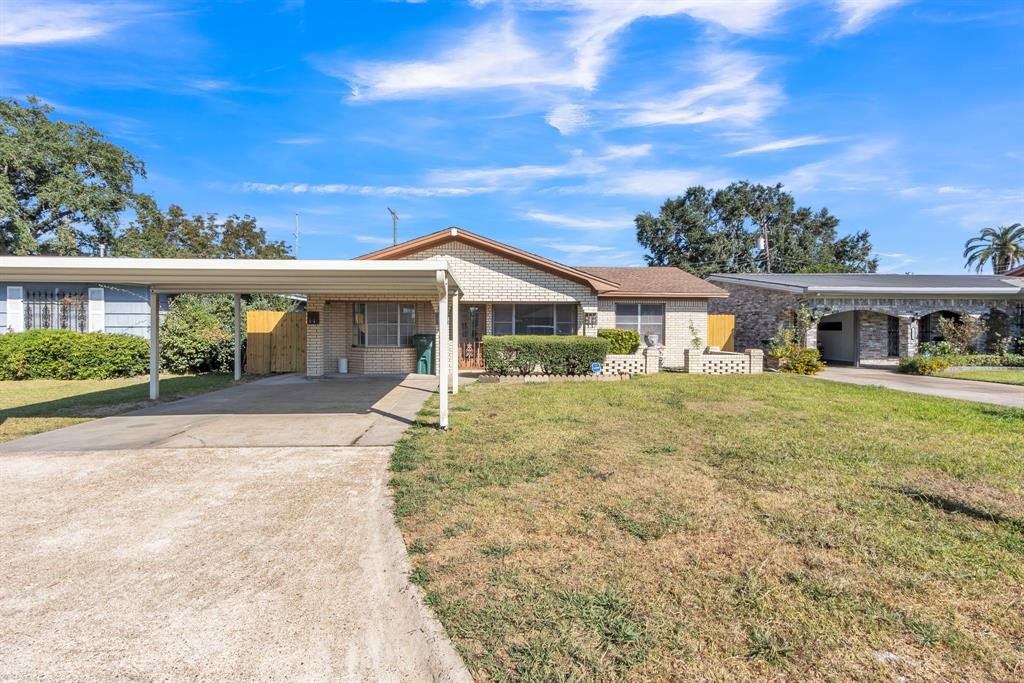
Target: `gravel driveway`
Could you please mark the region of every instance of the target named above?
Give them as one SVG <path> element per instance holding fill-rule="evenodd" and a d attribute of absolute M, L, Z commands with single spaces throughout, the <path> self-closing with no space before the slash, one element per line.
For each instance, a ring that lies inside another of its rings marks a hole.
<path fill-rule="evenodd" d="M 99 437 L 75 450 L 18 451 L 12 441 L 0 457 L 0 679 L 97 680 L 119 678 L 151 679 L 416 681 L 469 679 L 468 674 L 440 627 L 408 581 L 409 566 L 401 536 L 392 520 L 386 483 L 389 446 L 180 446 L 189 436 L 186 428 L 149 447 L 105 450 Z M 333 420 L 358 422 L 361 436 L 372 431 L 363 418 L 392 392 L 388 391 L 363 410 L 335 413 Z M 145 425 L 152 412 L 111 421 L 110 442 L 122 441 L 133 417 Z M 384 419 L 398 419 L 427 393 L 413 401 L 391 400 Z M 179 402 L 177 413 L 210 416 L 196 409 L 204 397 Z M 301 428 L 304 414 L 295 409 L 286 415 L 293 428 Z M 257 383 L 226 390 L 244 398 Z M 302 384 L 287 389 L 301 398 Z"/>

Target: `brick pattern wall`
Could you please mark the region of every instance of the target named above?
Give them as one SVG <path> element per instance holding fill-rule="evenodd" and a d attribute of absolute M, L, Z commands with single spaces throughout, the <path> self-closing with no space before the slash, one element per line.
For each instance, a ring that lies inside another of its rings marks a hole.
<path fill-rule="evenodd" d="M 478 302 L 579 302 L 585 310 L 593 311 L 597 309 L 597 298 L 589 286 L 456 241 L 451 241 L 409 256 L 410 259 L 422 259 L 439 256 L 449 257 L 451 270 L 462 287 L 464 300 Z"/>
<path fill-rule="evenodd" d="M 684 351 L 690 347 L 695 333 L 700 340 L 701 349 L 707 345 L 707 323 L 708 303 L 706 299 L 663 300 L 645 300 L 641 303 L 662 303 L 665 307 L 665 335 L 661 341 L 665 348 L 662 360 L 663 365 L 669 367 L 681 367 L 684 363 Z M 620 303 L 628 303 L 637 304 L 636 300 L 631 301 L 619 299 L 599 299 L 598 304 L 598 328 L 615 328 L 615 304 Z M 643 347 L 636 354 L 642 354 Z"/>
<path fill-rule="evenodd" d="M 709 300 L 708 307 L 710 314 L 730 313 L 735 315 L 734 348 L 739 351 L 751 348 L 765 348 L 765 342 L 775 335 L 779 322 L 787 317 L 785 313 L 786 309 L 800 305 L 797 296 L 788 292 L 763 289 L 729 283 L 714 283 L 730 292 L 729 298 Z"/>
<path fill-rule="evenodd" d="M 859 347 L 860 361 L 865 362 L 885 360 L 889 357 L 888 350 L 888 335 L 889 315 L 872 311 L 861 311 L 856 314 L 859 321 Z"/>
<path fill-rule="evenodd" d="M 608 355 L 602 368 L 602 374 L 645 374 L 645 369 L 646 361 L 644 356 L 638 353 L 634 355 Z"/>
<path fill-rule="evenodd" d="M 320 325 L 307 327 L 307 376 L 317 376 L 337 372 L 338 358 L 349 358 L 349 373 L 370 374 L 387 374 L 416 372 L 415 349 L 406 347 L 354 347 L 352 341 L 353 306 L 354 302 L 379 301 L 415 302 L 416 306 L 416 333 L 437 335 L 436 302 L 412 297 L 384 296 L 346 296 L 344 300 L 338 300 L 334 294 L 310 294 L 307 298 L 307 310 L 320 312 Z"/>

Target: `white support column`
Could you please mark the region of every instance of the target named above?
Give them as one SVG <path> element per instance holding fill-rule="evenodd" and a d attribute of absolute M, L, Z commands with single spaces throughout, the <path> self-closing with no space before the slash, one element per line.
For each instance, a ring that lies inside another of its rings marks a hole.
<path fill-rule="evenodd" d="M 460 293 L 456 290 L 452 296 L 452 321 L 451 325 L 452 331 L 452 349 L 451 378 L 452 394 L 457 394 L 459 390 L 459 358 L 460 354 L 459 333 L 459 311 Z"/>
<path fill-rule="evenodd" d="M 449 370 L 448 347 L 449 343 L 448 324 L 448 312 L 449 302 L 447 276 L 444 271 L 439 271 L 439 286 L 440 295 L 439 306 L 438 344 L 439 348 L 438 363 L 439 389 L 439 425 L 441 429 L 448 429 L 448 382 Z"/>
<path fill-rule="evenodd" d="M 159 394 L 159 294 L 151 289 L 150 292 L 150 319 L 149 323 L 150 329 L 150 379 L 149 377 L 150 389 L 149 394 L 151 400 L 158 400 Z"/>
<path fill-rule="evenodd" d="M 238 382 L 241 378 L 242 367 L 241 348 L 241 333 L 240 329 L 241 315 L 241 296 L 237 292 L 234 296 L 233 325 L 234 324 L 233 332 L 234 336 L 234 380 Z"/>

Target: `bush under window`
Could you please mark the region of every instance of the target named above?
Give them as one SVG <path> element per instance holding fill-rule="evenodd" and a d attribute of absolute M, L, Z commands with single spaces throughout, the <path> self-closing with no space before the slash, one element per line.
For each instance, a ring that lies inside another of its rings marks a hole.
<path fill-rule="evenodd" d="M 583 375 L 591 372 L 591 365 L 595 362 L 603 363 L 608 354 L 609 344 L 607 339 L 583 336 L 510 335 L 506 336 L 485 336 L 482 341 L 482 350 L 486 372 L 501 375 L 525 375 L 540 372 L 552 375 Z"/>
<path fill-rule="evenodd" d="M 628 355 L 636 353 L 640 345 L 640 336 L 638 331 L 631 329 L 609 328 L 603 328 L 597 330 L 597 337 L 609 340 L 609 353 L 620 355 Z"/>
<path fill-rule="evenodd" d="M 37 329 L 24 332 L 0 335 L 0 380 L 47 379 L 103 379 L 143 375 L 148 372 L 148 342 L 143 338 L 127 334 L 83 333 L 66 330 Z"/>

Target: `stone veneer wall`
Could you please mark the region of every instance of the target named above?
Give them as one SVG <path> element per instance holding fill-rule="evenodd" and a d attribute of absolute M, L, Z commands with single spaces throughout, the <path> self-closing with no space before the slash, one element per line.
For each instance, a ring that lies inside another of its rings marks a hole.
<path fill-rule="evenodd" d="M 720 313 L 730 313 L 735 315 L 734 350 L 764 349 L 767 341 L 775 335 L 779 322 L 786 318 L 785 310 L 799 305 L 799 298 L 794 294 L 783 291 L 763 289 L 730 283 L 714 282 L 718 286 L 729 291 L 729 297 L 722 299 L 710 299 L 708 303 L 708 312 L 713 314 Z"/>
<path fill-rule="evenodd" d="M 889 359 L 888 344 L 889 315 L 872 311 L 860 311 L 856 315 L 859 325 L 859 335 L 858 344 L 860 362 L 866 362 Z"/>
<path fill-rule="evenodd" d="M 701 349 L 707 345 L 707 322 L 708 304 L 706 299 L 682 299 L 680 300 L 643 300 L 639 303 L 660 303 L 665 305 L 665 338 L 661 341 L 665 348 L 661 363 L 668 367 L 681 367 L 684 363 L 684 351 L 690 347 L 694 331 L 701 341 Z M 598 299 L 598 328 L 615 328 L 615 304 L 620 303 L 628 303 L 637 304 L 638 300 L 612 299 Z M 637 353 L 642 354 L 643 344 Z M 690 328 L 692 324 L 693 333 Z"/>

